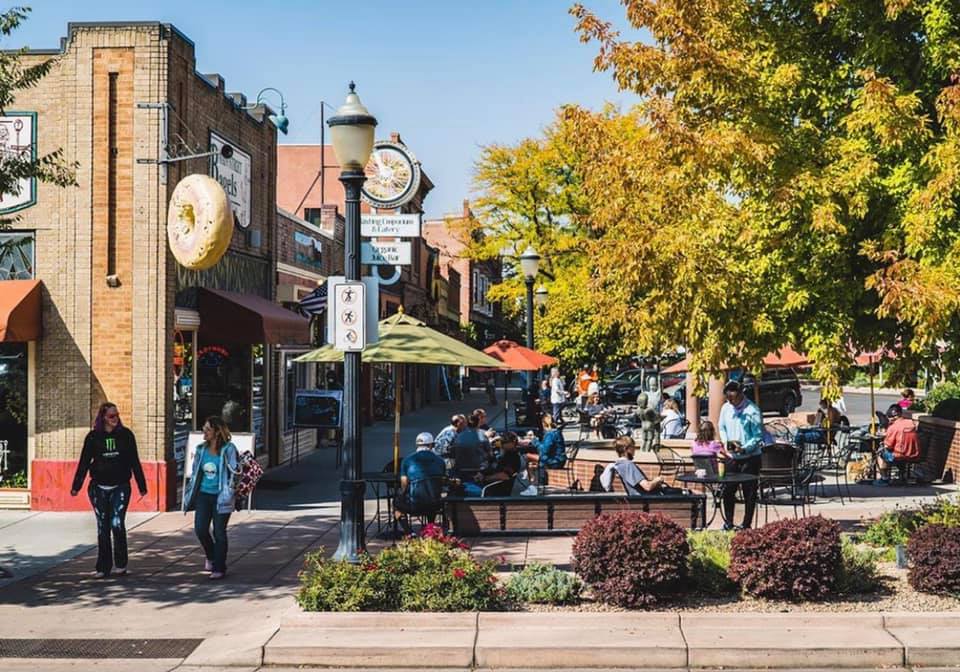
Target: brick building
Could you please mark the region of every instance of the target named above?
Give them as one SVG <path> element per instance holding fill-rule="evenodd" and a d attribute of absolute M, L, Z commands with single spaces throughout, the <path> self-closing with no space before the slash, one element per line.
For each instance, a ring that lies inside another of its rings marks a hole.
<path fill-rule="evenodd" d="M 279 207 L 307 221 L 320 225 L 330 214 L 344 212 L 344 189 L 339 181 L 340 169 L 332 146 L 296 144 L 278 146 L 277 201 Z M 437 290 L 435 283 L 437 253 L 423 237 L 411 241 L 411 265 L 401 267 L 381 266 L 371 268 L 366 271 L 381 277 L 379 312 L 381 319 L 397 312 L 402 305 L 404 311 L 434 326 L 439 323 L 437 311 Z M 434 391 L 439 389 L 439 376 L 433 367 L 410 365 L 403 374 L 410 393 L 404 397 L 404 409 L 409 410 L 420 407 L 435 397 Z M 374 390 L 388 387 L 384 381 L 393 376 L 392 365 L 383 365 L 364 372 L 364 414 L 370 420 Z M 434 185 L 422 168 L 420 188 L 413 199 L 393 212 L 422 214 L 424 200 Z M 361 201 L 361 213 L 369 213 L 373 210 L 365 201 Z M 390 142 L 403 144 L 399 134 L 391 133 Z"/>
<path fill-rule="evenodd" d="M 14 280 L 0 281 L 0 304 L 9 307 L 3 355 L 23 365 L 25 382 L 0 374 L 0 385 L 24 390 L 26 402 L 18 428 L 0 419 L 8 452 L 23 434 L 22 477 L 4 473 L 6 484 L 26 487 L 0 489 L 0 505 L 62 510 L 88 508 L 83 497 L 68 497 L 70 479 L 94 410 L 105 398 L 118 404 L 124 422 L 135 432 L 150 491 L 133 509 L 164 510 L 176 505 L 179 466 L 189 432 L 197 429 L 205 416 L 224 413 L 239 439 L 253 444 L 265 463 L 280 459 L 273 419 L 278 414 L 277 383 L 267 365 L 277 347 L 309 342 L 306 320 L 274 304 L 276 253 L 276 130 L 267 119 L 269 108 L 247 106 L 245 96 L 226 92 L 222 77 L 197 73 L 193 43 L 169 23 L 71 23 L 59 49 L 31 52 L 25 61 L 58 57 L 52 71 L 37 87 L 18 93 L 15 107 L 1 122 L 21 113 L 34 121 L 34 141 L 40 154 L 62 147 L 67 160 L 77 162 L 76 188 L 36 185 L 33 202 L 19 207 L 15 230 L 4 234 L 13 243 L 22 262 Z M 211 174 L 227 186 L 237 225 L 228 252 L 216 266 L 204 272 L 189 271 L 175 263 L 166 243 L 167 203 L 178 180 L 191 173 Z M 212 150 L 214 155 L 177 160 Z"/>

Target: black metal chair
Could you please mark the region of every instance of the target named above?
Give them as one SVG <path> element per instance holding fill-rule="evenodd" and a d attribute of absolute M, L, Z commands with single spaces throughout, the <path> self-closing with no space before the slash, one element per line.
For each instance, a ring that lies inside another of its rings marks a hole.
<path fill-rule="evenodd" d="M 590 419 L 590 415 L 585 411 L 579 410 L 577 411 L 578 419 L 578 427 L 579 431 L 577 441 L 578 444 L 589 438 L 592 430 Z"/>
<path fill-rule="evenodd" d="M 515 478 L 510 478 L 490 483 L 484 486 L 481 491 L 481 497 L 509 497 L 512 493 Z"/>
<path fill-rule="evenodd" d="M 801 493 L 801 487 L 798 468 L 798 449 L 794 445 L 782 443 L 776 443 L 764 446 L 761 455 L 761 465 L 758 486 L 760 499 L 764 505 L 765 524 L 768 520 L 770 503 L 777 503 L 776 494 L 776 489 L 780 487 L 789 489 L 790 497 L 789 501 L 793 506 L 795 519 L 797 515 L 798 501 L 802 512 L 805 516 L 806 511 L 805 506 L 807 497 Z"/>
<path fill-rule="evenodd" d="M 686 463 L 678 453 L 669 447 L 658 445 L 654 450 L 660 470 L 660 475 L 666 480 L 673 481 L 677 476 L 686 472 Z"/>

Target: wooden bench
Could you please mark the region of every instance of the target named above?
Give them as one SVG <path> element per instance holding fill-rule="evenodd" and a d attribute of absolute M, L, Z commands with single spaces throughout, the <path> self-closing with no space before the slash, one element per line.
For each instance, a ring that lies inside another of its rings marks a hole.
<path fill-rule="evenodd" d="M 576 534 L 585 523 L 602 513 L 628 510 L 660 513 L 686 528 L 706 527 L 706 496 L 701 494 L 655 495 L 628 495 L 617 493 L 557 493 L 525 497 L 448 497 L 445 501 L 445 516 L 452 526 L 454 535 L 465 537 L 484 535 L 529 535 Z"/>

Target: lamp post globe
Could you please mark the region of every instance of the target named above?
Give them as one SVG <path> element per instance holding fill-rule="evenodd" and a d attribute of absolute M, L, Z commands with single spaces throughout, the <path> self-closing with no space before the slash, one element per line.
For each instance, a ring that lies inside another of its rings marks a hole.
<path fill-rule="evenodd" d="M 541 309 L 545 308 L 547 302 L 548 296 L 548 290 L 542 284 L 535 290 L 534 297 L 534 303 L 537 307 Z"/>
<path fill-rule="evenodd" d="M 541 258 L 534 248 L 530 244 L 520 257 L 520 262 L 521 270 L 526 280 L 533 282 L 537 275 Z"/>
<path fill-rule="evenodd" d="M 361 278 L 360 245 L 360 196 L 365 177 L 364 168 L 372 153 L 376 120 L 363 105 L 355 91 L 355 85 L 351 81 L 346 101 L 328 121 L 335 153 L 341 168 L 340 180 L 344 186 L 345 198 L 344 275 L 347 282 L 358 282 Z M 361 352 L 344 352 L 344 384 L 342 414 L 343 429 L 342 454 L 343 473 L 340 483 L 341 506 L 340 537 L 334 559 L 358 563 L 365 548 L 363 509 L 365 486 L 362 476 L 362 449 L 360 416 L 361 394 Z"/>
<path fill-rule="evenodd" d="M 360 100 L 355 90 L 355 84 L 350 81 L 350 91 L 344 103 L 327 122 L 330 129 L 332 142 L 338 162 L 342 170 L 363 170 L 371 155 L 374 143 L 374 133 L 377 122 Z"/>

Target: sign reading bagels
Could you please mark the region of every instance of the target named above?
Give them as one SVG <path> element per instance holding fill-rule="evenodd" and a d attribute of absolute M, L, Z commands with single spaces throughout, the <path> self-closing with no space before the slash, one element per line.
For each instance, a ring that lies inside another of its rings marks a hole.
<path fill-rule="evenodd" d="M 245 229 L 250 226 L 251 208 L 251 158 L 249 154 L 237 148 L 235 143 L 230 142 L 218 134 L 210 132 L 210 150 L 214 152 L 211 158 L 211 176 L 220 183 L 226 193 L 231 205 L 235 225 Z M 224 146 L 229 146 L 231 151 L 223 152 Z"/>
<path fill-rule="evenodd" d="M 168 208 L 167 225 L 168 244 L 178 263 L 189 269 L 200 270 L 211 268 L 222 258 L 229 246 L 234 228 L 234 219 L 227 195 L 220 183 L 207 175 L 193 174 L 184 178 L 176 185 Z"/>

